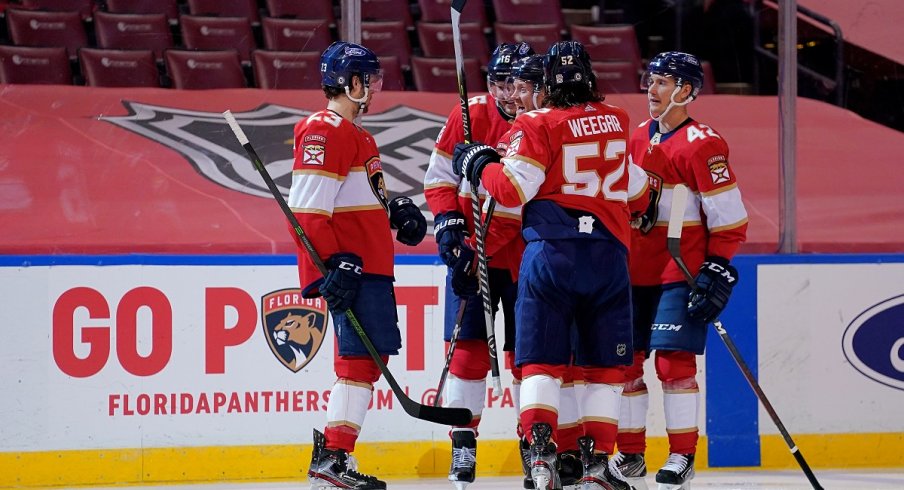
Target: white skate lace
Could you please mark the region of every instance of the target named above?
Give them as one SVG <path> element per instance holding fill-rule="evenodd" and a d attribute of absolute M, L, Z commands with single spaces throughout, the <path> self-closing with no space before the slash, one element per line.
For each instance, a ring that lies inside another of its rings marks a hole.
<path fill-rule="evenodd" d="M 626 478 L 619 468 L 620 465 L 625 458 L 624 454 L 619 452 L 610 459 L 608 466 L 610 473 L 619 480 L 626 481 Z"/>
<path fill-rule="evenodd" d="M 476 448 L 453 448 L 453 468 L 473 468 L 476 464 Z"/>
<path fill-rule="evenodd" d="M 666 463 L 661 470 L 667 471 L 671 471 L 677 474 L 679 474 L 687 468 L 688 464 L 688 459 L 685 455 L 673 453 L 671 453 L 668 458 Z"/>

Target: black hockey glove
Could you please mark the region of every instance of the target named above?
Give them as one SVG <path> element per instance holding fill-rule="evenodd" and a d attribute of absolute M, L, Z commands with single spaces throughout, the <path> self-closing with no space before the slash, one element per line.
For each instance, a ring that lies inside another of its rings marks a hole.
<path fill-rule="evenodd" d="M 728 260 L 721 257 L 711 256 L 702 264 L 696 279 L 697 289 L 690 294 L 688 314 L 691 319 L 709 323 L 716 319 L 726 306 L 733 287 L 738 283 L 738 274 L 736 269 L 730 265 Z"/>
<path fill-rule="evenodd" d="M 396 238 L 399 242 L 410 246 L 414 246 L 420 243 L 425 236 L 427 227 L 425 218 L 419 208 L 414 204 L 410 198 L 403 196 L 399 196 L 390 201 L 388 205 L 390 222 L 398 230 Z"/>
<path fill-rule="evenodd" d="M 361 258 L 351 253 L 338 253 L 331 256 L 325 263 L 329 271 L 319 289 L 332 312 L 342 312 L 351 307 L 360 287 L 363 275 L 363 263 Z"/>
<path fill-rule="evenodd" d="M 488 164 L 500 161 L 500 156 L 495 148 L 481 143 L 474 143 L 468 144 L 460 143 L 455 146 L 453 158 L 453 172 L 458 176 L 463 177 L 469 181 L 473 187 L 478 187 L 481 175 L 484 169 Z"/>
<path fill-rule="evenodd" d="M 451 269 L 452 274 L 451 281 L 451 285 L 454 293 L 459 297 L 467 297 L 476 295 L 479 290 L 478 278 L 476 274 L 476 259 L 474 251 L 463 243 L 458 250 L 458 257 Z"/>
<path fill-rule="evenodd" d="M 441 260 L 449 267 L 453 267 L 458 260 L 457 253 L 457 249 L 462 246 L 467 234 L 467 227 L 464 215 L 456 211 L 450 211 L 450 212 L 438 214 L 435 219 L 434 234 L 438 245 L 438 249 Z"/>

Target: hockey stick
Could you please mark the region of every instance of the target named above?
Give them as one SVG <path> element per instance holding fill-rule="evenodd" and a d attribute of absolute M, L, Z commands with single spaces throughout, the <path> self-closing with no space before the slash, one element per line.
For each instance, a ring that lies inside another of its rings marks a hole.
<path fill-rule="evenodd" d="M 819 490 L 823 489 L 795 443 L 755 378 L 720 320 L 716 318 L 712 324 L 748 383 L 780 432 L 791 452 L 814 489 Z M 691 288 L 696 289 L 696 281 L 681 256 L 680 244 L 684 214 L 688 195 L 688 188 L 682 184 L 674 186 L 668 226 L 667 239 L 667 247 L 670 254 L 682 272 Z"/>
<path fill-rule="evenodd" d="M 498 356 L 495 337 L 487 267 L 487 259 L 485 251 L 484 232 L 479 224 L 481 220 L 481 209 L 478 189 L 475 185 L 471 190 L 472 208 L 478 259 L 478 278 L 480 294 L 482 298 L 491 366 L 491 372 L 494 394 L 499 397 L 502 393 Z M 451 16 L 453 32 L 453 41 L 456 64 L 465 143 L 471 143 L 472 139 L 463 56 L 460 28 L 460 19 L 467 0 L 453 0 L 451 4 Z"/>
<path fill-rule="evenodd" d="M 456 322 L 450 340 L 450 346 L 446 356 L 444 367 L 436 390 L 436 396 L 434 402 L 434 406 L 439 406 L 442 392 L 447 378 L 458 339 L 461 329 L 461 325 L 468 301 L 467 297 L 461 300 L 456 317 Z M 484 231 L 488 230 L 489 226 L 495 206 L 495 200 L 491 199 L 488 205 L 487 216 L 483 224 Z"/>
<path fill-rule="evenodd" d="M 349 321 L 405 411 L 413 417 L 423 420 L 446 425 L 455 426 L 467 424 L 472 420 L 473 414 L 466 408 L 450 408 L 434 407 L 417 403 L 408 397 L 389 370 L 361 325 L 349 307 L 344 312 Z M 256 170 L 260 173 L 272 194 L 290 223 L 312 261 L 321 273 L 326 276 L 328 270 L 274 182 L 231 112 L 227 110 L 222 114 L 240 143 L 246 151 Z"/>

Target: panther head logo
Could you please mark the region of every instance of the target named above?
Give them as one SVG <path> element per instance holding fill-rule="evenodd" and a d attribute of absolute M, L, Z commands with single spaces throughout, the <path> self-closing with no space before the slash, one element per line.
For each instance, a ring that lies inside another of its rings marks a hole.
<path fill-rule="evenodd" d="M 302 298 L 300 290 L 296 288 L 274 291 L 262 297 L 262 313 L 264 330 L 271 350 L 281 363 L 294 372 L 298 372 L 314 358 L 322 343 L 327 326 L 326 305 L 322 298 L 308 299 Z"/>

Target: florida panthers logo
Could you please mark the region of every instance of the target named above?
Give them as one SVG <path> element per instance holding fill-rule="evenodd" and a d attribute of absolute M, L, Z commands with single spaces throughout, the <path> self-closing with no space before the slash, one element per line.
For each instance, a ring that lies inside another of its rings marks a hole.
<path fill-rule="evenodd" d="M 266 337 L 271 350 L 280 362 L 294 372 L 298 372 L 312 360 L 321 347 L 327 325 L 326 304 L 322 298 L 310 299 L 302 299 L 300 289 L 292 288 L 274 291 L 262 297 L 261 304 L 262 322 Z"/>

